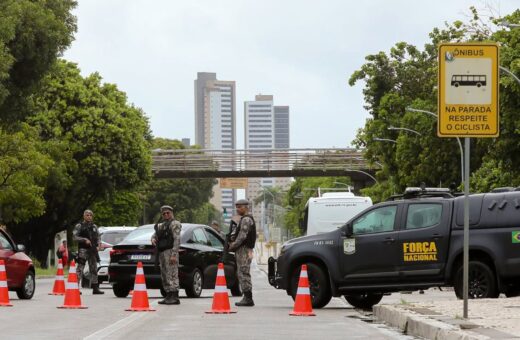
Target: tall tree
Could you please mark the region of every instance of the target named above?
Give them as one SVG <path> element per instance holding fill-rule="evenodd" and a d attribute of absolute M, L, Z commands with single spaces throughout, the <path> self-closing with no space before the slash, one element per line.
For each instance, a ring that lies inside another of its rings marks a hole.
<path fill-rule="evenodd" d="M 0 5 L 0 121 L 5 127 L 11 122 L 20 120 L 32 112 L 29 96 L 37 91 L 40 81 L 73 40 L 73 35 L 76 31 L 76 19 L 71 12 L 76 5 L 76 0 L 48 0 L 44 1 L 24 0 L 1 0 Z"/>
<path fill-rule="evenodd" d="M 81 218 L 83 210 L 93 205 L 97 201 L 118 190 L 133 190 L 149 179 L 151 167 L 150 142 L 151 137 L 147 119 L 140 109 L 128 104 L 126 95 L 111 84 L 102 84 L 100 76 L 96 73 L 83 78 L 76 64 L 60 60 L 55 65 L 51 73 L 44 78 L 41 90 L 34 102 L 38 112 L 27 121 L 32 125 L 38 128 L 45 152 L 55 161 L 49 173 L 44 194 L 47 205 L 44 214 L 25 223 L 20 223 L 11 229 L 42 262 L 46 259 L 47 251 L 52 242 L 55 233 L 70 227 Z"/>
<path fill-rule="evenodd" d="M 382 52 L 366 57 L 367 63 L 351 75 L 349 82 L 351 86 L 360 80 L 365 82 L 364 94 L 367 110 L 371 116 L 360 130 L 354 143 L 358 146 L 366 148 L 368 160 L 381 162 L 384 166 L 377 175 L 380 180 L 378 184 L 363 191 L 377 202 L 386 198 L 394 191 L 401 192 L 407 186 L 417 186 L 421 181 L 430 186 L 447 186 L 452 183 L 461 184 L 460 153 L 459 148 L 454 138 L 437 138 L 436 133 L 436 121 L 434 117 L 420 113 L 406 111 L 408 107 L 437 112 L 437 48 L 440 43 L 449 42 L 482 41 L 488 40 L 507 41 L 507 59 L 513 64 L 518 55 L 518 32 L 493 32 L 492 25 L 498 22 L 498 18 L 486 21 L 481 18 L 475 8 L 471 8 L 471 16 L 466 24 L 460 20 L 448 25 L 443 29 L 434 28 L 430 34 L 431 41 L 424 46 L 423 50 L 404 42 L 397 43 L 388 53 Z M 472 152 L 471 167 L 477 169 L 489 158 L 495 159 L 500 152 L 494 148 L 503 145 L 501 157 L 512 159 L 504 154 L 519 143 L 514 134 L 516 121 L 509 115 L 501 114 L 501 122 L 501 138 L 496 140 L 480 140 L 472 142 Z M 510 108 L 505 110 L 504 103 L 501 103 L 501 113 L 512 112 L 513 105 L 518 104 L 518 95 L 512 92 L 514 86 L 508 81 L 501 80 L 501 98 L 506 97 Z M 418 131 L 419 135 L 400 130 L 388 129 L 391 127 L 402 127 Z M 518 22 L 518 11 L 506 18 L 512 22 Z M 377 141 L 378 138 L 394 140 L 394 142 Z M 489 174 L 489 165 L 481 175 Z M 491 161 L 495 164 L 511 164 Z"/>
<path fill-rule="evenodd" d="M 26 221 L 30 218 L 39 216 L 45 211 L 46 205 L 43 195 L 46 179 L 50 168 L 53 164 L 52 159 L 40 150 L 41 144 L 38 138 L 38 130 L 23 123 L 17 132 L 8 132 L 1 128 L 0 129 L 0 224 Z"/>

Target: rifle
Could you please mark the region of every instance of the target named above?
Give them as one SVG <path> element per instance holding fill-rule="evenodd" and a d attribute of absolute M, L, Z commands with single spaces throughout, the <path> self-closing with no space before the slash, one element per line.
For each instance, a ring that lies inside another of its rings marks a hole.
<path fill-rule="evenodd" d="M 234 239 L 231 239 L 233 232 L 238 226 L 239 220 L 237 224 L 236 218 L 237 217 L 233 216 L 230 222 L 230 224 L 229 233 L 225 235 L 225 240 L 224 247 L 221 259 L 221 262 L 224 263 L 229 252 L 229 243 L 234 241 Z M 236 232 L 234 236 L 236 239 Z"/>
<path fill-rule="evenodd" d="M 225 238 L 224 246 L 222 254 L 220 261 L 220 262 L 225 263 L 226 258 L 229 252 L 229 248 L 230 234 L 226 234 L 224 240 Z"/>
<path fill-rule="evenodd" d="M 155 239 L 156 241 L 154 253 L 154 258 L 155 256 L 154 262 L 154 266 L 156 270 L 159 268 L 159 249 L 158 247 L 159 243 L 157 237 L 158 226 L 162 221 L 162 215 L 157 221 L 154 226 L 155 233 L 156 237 Z"/>

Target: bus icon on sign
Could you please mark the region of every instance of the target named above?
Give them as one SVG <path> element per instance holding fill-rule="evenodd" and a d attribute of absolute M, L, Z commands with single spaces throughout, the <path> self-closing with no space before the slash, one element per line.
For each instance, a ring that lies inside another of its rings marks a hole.
<path fill-rule="evenodd" d="M 486 79 L 487 79 L 486 75 L 453 75 L 451 79 L 451 86 L 457 87 L 462 86 L 475 86 L 480 88 L 482 86 L 486 86 L 487 82 Z"/>

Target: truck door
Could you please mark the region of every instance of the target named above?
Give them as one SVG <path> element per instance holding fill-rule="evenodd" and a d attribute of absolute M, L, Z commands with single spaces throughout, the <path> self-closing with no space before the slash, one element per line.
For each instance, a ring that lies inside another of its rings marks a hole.
<path fill-rule="evenodd" d="M 400 257 L 401 261 L 401 275 L 411 281 L 415 279 L 423 279 L 429 276 L 433 281 L 437 278 L 441 278 L 445 267 L 449 245 L 451 206 L 449 201 L 441 202 L 410 202 L 406 204 L 404 213 L 405 219 L 399 234 Z"/>
<path fill-rule="evenodd" d="M 386 281 L 390 278 L 397 279 L 399 274 L 400 258 L 398 239 L 398 225 L 400 209 L 398 204 L 389 204 L 368 210 L 364 214 L 352 221 L 353 233 L 352 237 L 342 237 L 339 243 L 339 251 L 341 271 L 343 279 L 345 284 L 353 284 L 371 282 Z"/>

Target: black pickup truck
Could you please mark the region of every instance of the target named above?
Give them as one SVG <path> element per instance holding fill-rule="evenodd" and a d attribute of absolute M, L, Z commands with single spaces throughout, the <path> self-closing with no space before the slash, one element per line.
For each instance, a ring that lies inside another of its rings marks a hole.
<path fill-rule="evenodd" d="M 369 309 L 380 301 L 384 295 L 393 292 L 425 289 L 438 286 L 452 286 L 458 299 L 462 297 L 463 223 L 464 197 L 452 195 L 448 190 L 409 188 L 405 194 L 368 208 L 336 231 L 293 239 L 284 244 L 277 259 L 269 258 L 268 276 L 270 284 L 279 289 L 283 289 L 294 298 L 301 266 L 307 263 L 313 307 L 320 308 L 326 305 L 333 296 L 337 297 L 343 295 L 350 304 L 358 308 Z M 497 298 L 501 292 L 508 296 L 520 295 L 520 190 L 509 188 L 490 193 L 470 195 L 470 227 L 469 298 Z"/>

